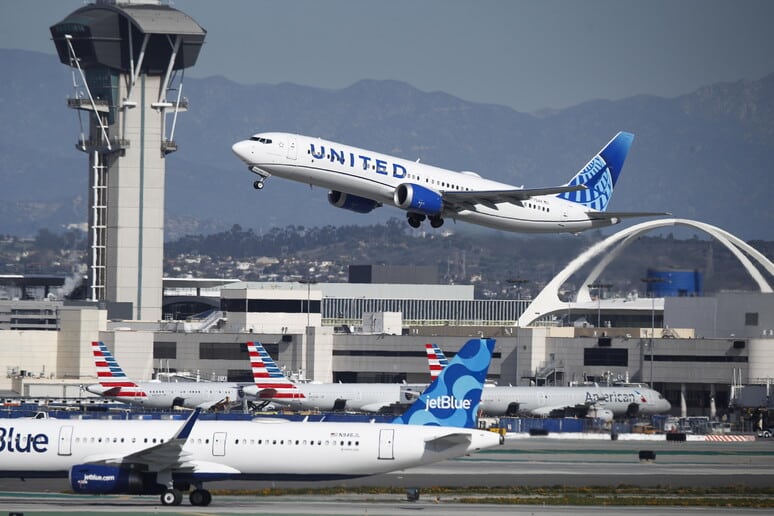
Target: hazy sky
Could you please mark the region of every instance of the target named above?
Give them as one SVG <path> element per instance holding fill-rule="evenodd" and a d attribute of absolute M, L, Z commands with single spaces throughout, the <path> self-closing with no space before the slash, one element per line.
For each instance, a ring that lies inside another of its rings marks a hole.
<path fill-rule="evenodd" d="M 401 0 L 377 1 L 355 0 L 302 1 L 284 0 L 176 0 L 172 5 L 192 16 L 208 33 L 199 61 L 187 74 L 196 77 L 220 75 L 241 83 L 293 83 L 335 89 L 345 87 L 361 79 L 392 79 L 404 81 L 424 91 L 443 91 L 467 100 L 507 105 L 521 111 L 565 107 L 592 99 L 617 99 L 639 94 L 673 97 L 721 80 L 758 79 L 774 71 L 774 0 L 492 0 Z M 80 0 L 0 0 L 0 48 L 16 48 L 55 53 L 48 28 L 88 1 Z"/>

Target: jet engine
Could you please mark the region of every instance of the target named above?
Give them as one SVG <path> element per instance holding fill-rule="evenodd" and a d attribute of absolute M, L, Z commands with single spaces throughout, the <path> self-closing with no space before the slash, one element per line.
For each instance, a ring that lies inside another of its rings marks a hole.
<path fill-rule="evenodd" d="M 369 213 L 382 204 L 378 202 L 370 199 L 349 194 L 338 191 L 329 191 L 328 196 L 329 203 L 339 208 L 363 214 Z"/>
<path fill-rule="evenodd" d="M 73 491 L 77 493 L 100 494 L 158 494 L 164 491 L 164 487 L 156 483 L 156 475 L 114 466 L 89 464 L 80 464 L 72 467 L 69 473 L 69 480 Z"/>
<path fill-rule="evenodd" d="M 394 196 L 394 201 L 395 205 L 410 212 L 431 216 L 438 215 L 442 212 L 443 206 L 443 201 L 441 195 L 434 191 L 416 184 L 406 183 L 402 183 L 395 189 Z"/>

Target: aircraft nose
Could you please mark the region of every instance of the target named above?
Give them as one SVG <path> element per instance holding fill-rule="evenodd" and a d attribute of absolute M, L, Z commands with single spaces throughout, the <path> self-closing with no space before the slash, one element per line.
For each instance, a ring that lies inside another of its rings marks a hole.
<path fill-rule="evenodd" d="M 249 141 L 245 140 L 236 143 L 232 145 L 232 152 L 243 161 L 248 161 L 247 157 L 249 154 Z"/>

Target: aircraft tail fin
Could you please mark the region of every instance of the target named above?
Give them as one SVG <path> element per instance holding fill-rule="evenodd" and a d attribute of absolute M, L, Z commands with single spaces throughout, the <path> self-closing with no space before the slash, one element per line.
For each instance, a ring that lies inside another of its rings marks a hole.
<path fill-rule="evenodd" d="M 619 132 L 601 151 L 590 160 L 586 166 L 574 176 L 567 186 L 584 185 L 587 189 L 577 191 L 561 193 L 557 197 L 582 205 L 591 210 L 602 211 L 606 210 L 625 160 L 634 138 L 634 134 L 626 132 Z"/>
<path fill-rule="evenodd" d="M 291 399 L 296 399 L 305 397 L 298 387 L 284 375 L 260 342 L 247 342 L 254 382 L 258 390 L 258 398 L 265 399 L 275 399 L 279 401 Z"/>
<path fill-rule="evenodd" d="M 431 381 L 435 380 L 440 373 L 449 363 L 445 355 L 438 345 L 434 343 L 426 343 L 426 350 L 430 372 Z"/>
<path fill-rule="evenodd" d="M 460 427 L 465 428 L 475 428 L 483 388 L 495 344 L 495 339 L 471 339 L 466 343 L 432 383 L 404 413 L 393 420 L 394 424 L 405 424 Z"/>
<path fill-rule="evenodd" d="M 100 395 L 108 397 L 126 397 L 143 398 L 148 396 L 138 384 L 131 380 L 122 369 L 105 344 L 100 341 L 92 341 L 92 352 L 95 365 L 100 386 Z"/>

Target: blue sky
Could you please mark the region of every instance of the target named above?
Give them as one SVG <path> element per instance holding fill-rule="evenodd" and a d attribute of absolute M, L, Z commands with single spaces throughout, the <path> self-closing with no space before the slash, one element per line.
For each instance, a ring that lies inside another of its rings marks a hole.
<path fill-rule="evenodd" d="M 774 71 L 774 2 L 767 0 L 535 0 L 400 0 L 380 1 L 358 0 L 301 1 L 283 0 L 177 0 L 172 5 L 190 15 L 209 32 L 198 64 L 187 73 L 195 77 L 221 75 L 240 83 L 293 83 L 333 89 L 343 88 L 361 79 L 392 79 L 406 82 L 424 91 L 443 91 L 470 101 L 506 105 L 526 112 L 547 108 L 562 108 L 593 99 L 617 99 L 640 94 L 674 97 L 715 82 L 758 79 Z M 0 48 L 18 48 L 54 54 L 48 27 L 87 2 L 80 0 L 0 0 Z"/>

